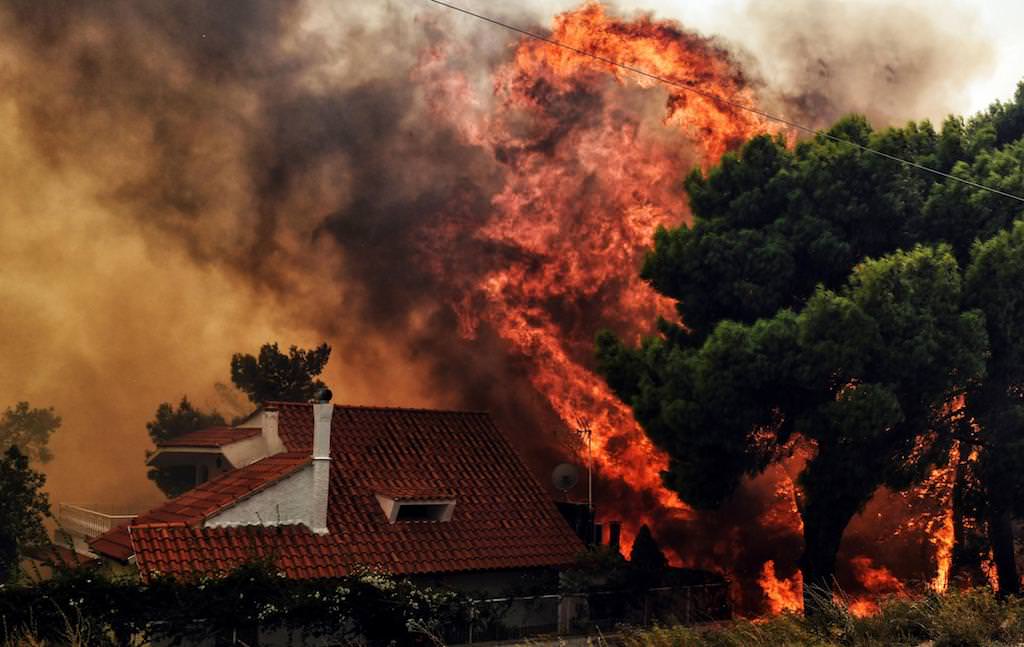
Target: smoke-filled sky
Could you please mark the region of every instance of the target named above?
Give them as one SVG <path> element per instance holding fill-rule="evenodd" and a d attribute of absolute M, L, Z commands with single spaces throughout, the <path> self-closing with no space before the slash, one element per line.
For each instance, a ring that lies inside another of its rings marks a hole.
<path fill-rule="evenodd" d="M 822 2 L 811 0 L 620 0 L 614 4 L 627 11 L 653 11 L 656 16 L 674 19 L 705 33 L 720 35 L 754 53 L 769 79 L 785 80 L 810 60 L 795 60 L 787 54 L 797 41 L 808 40 L 809 50 L 845 52 L 849 57 L 880 61 L 897 53 L 913 56 L 916 49 L 928 58 L 938 54 L 930 82 L 950 93 L 948 99 L 937 102 L 931 93 L 905 103 L 908 116 L 940 119 L 950 112 L 969 113 L 981 110 L 995 100 L 1010 97 L 1024 74 L 1024 40 L 1019 37 L 1019 25 L 1024 24 L 1024 4 L 1015 0 L 836 0 Z M 571 0 L 524 0 L 531 8 L 563 10 L 575 6 Z M 984 64 L 974 67 L 959 57 L 973 58 L 982 46 Z M 485 11 L 490 3 L 481 0 L 466 0 L 465 6 Z M 851 83 L 850 68 L 836 68 L 845 77 L 836 81 Z"/>
<path fill-rule="evenodd" d="M 0 407 L 22 400 L 57 408 L 65 423 L 53 441 L 56 460 L 46 467 L 54 500 L 142 505 L 158 498 L 144 476 L 145 424 L 159 403 L 187 395 L 201 406 L 236 415 L 238 395 L 225 392 L 231 353 L 256 351 L 264 340 L 308 346 L 326 339 L 335 349 L 326 377 L 340 400 L 352 403 L 491 408 L 535 458 L 551 440 L 552 411 L 531 387 L 523 354 L 485 326 L 467 338 L 451 305 L 461 302 L 464 282 L 447 280 L 449 260 L 472 278 L 503 262 L 523 262 L 524 250 L 454 235 L 435 238 L 453 195 L 458 195 L 470 231 L 501 188 L 507 151 L 477 146 L 478 136 L 432 118 L 430 99 L 480 88 L 511 54 L 512 36 L 420 0 L 138 3 L 13 2 L 0 5 Z M 864 111 L 881 123 L 970 111 L 1012 92 L 1022 8 L 1009 3 L 953 2 L 940 10 L 926 2 L 619 2 L 626 17 L 642 6 L 711 36 L 772 109 L 821 123 L 849 110 Z M 502 3 L 499 15 L 531 28 L 549 26 L 553 13 L 576 5 L 530 0 L 515 10 Z M 424 57 L 444 43 L 456 43 L 444 65 L 461 73 L 468 86 L 438 88 Z M 631 102 L 642 128 L 646 114 L 654 123 L 665 98 L 640 94 Z M 574 309 L 555 302 L 538 304 L 554 319 L 567 320 Z M 588 340 L 601 321 L 576 326 Z M 466 6 L 487 11 L 493 3 L 466 0 Z"/>

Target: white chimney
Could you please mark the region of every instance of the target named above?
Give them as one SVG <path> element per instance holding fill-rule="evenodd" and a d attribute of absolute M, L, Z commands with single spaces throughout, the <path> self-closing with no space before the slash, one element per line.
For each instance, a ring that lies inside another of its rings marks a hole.
<path fill-rule="evenodd" d="M 327 522 L 327 515 L 331 461 L 330 454 L 331 428 L 334 406 L 330 401 L 313 403 L 314 429 L 314 436 L 312 460 L 313 466 L 312 505 L 310 519 L 310 527 L 313 532 L 323 534 L 328 533 Z"/>
<path fill-rule="evenodd" d="M 279 436 L 279 411 L 275 408 L 267 408 L 263 409 L 262 416 L 262 426 L 261 424 L 262 435 L 267 446 L 267 454 L 268 456 L 283 452 L 286 450 L 284 445 Z"/>

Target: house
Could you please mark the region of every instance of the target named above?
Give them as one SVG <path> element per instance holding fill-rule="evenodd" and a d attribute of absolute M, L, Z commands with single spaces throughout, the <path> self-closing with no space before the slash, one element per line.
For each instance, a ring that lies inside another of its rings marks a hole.
<path fill-rule="evenodd" d="M 572 564 L 584 547 L 542 486 L 536 481 L 486 413 L 305 403 L 269 402 L 234 427 L 198 431 L 161 444 L 150 459 L 151 464 L 195 467 L 197 486 L 182 495 L 87 539 L 90 552 L 117 566 L 136 569 L 143 580 L 161 574 L 188 577 L 224 573 L 252 559 L 273 556 L 278 568 L 292 578 L 330 578 L 368 567 L 462 590 L 501 594 L 524 578 L 556 582 L 558 569 Z"/>

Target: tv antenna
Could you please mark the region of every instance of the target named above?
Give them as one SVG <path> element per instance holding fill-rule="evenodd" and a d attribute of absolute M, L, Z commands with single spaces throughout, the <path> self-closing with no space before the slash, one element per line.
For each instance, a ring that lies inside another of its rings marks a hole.
<path fill-rule="evenodd" d="M 588 419 L 581 417 L 577 417 L 577 433 L 580 437 L 585 439 L 587 448 L 587 470 L 588 482 L 587 486 L 588 492 L 587 498 L 588 508 L 592 513 L 593 509 L 593 497 L 592 482 L 593 468 L 592 437 L 593 433 Z"/>

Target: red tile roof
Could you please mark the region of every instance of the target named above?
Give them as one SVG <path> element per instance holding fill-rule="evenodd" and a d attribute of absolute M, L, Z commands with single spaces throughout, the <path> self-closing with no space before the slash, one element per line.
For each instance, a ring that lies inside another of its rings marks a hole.
<path fill-rule="evenodd" d="M 278 454 L 212 479 L 148 512 L 138 516 L 130 524 L 135 525 L 165 522 L 182 522 L 198 525 L 206 518 L 240 499 L 252 494 L 290 474 L 310 461 L 309 455 L 304 452 Z M 133 554 L 127 524 L 113 529 L 91 541 L 90 546 L 94 551 L 124 561 Z"/>
<path fill-rule="evenodd" d="M 29 558 L 36 560 L 45 565 L 58 568 L 72 568 L 95 564 L 98 559 L 80 554 L 65 546 L 51 543 L 44 546 L 31 547 L 25 551 Z"/>
<path fill-rule="evenodd" d="M 260 429 L 254 428 L 213 427 L 183 434 L 177 437 L 157 443 L 157 447 L 161 448 L 178 447 L 222 447 L 229 444 L 256 436 L 260 434 Z"/>
<path fill-rule="evenodd" d="M 487 414 L 408 409 L 335 406 L 332 425 L 328 534 L 316 535 L 303 526 L 244 526 L 203 528 L 195 510 L 189 518 L 159 518 L 147 514 L 132 523 L 131 539 L 142 577 L 158 572 L 186 576 L 227 571 L 245 559 L 273 554 L 279 559 L 279 567 L 292 577 L 334 576 L 346 573 L 356 564 L 381 568 L 396 574 L 432 573 L 568 565 L 584 547 Z M 411 521 L 390 523 L 376 498 L 377 494 L 414 498 L 456 499 L 451 521 Z M 313 416 L 310 404 L 273 403 L 280 412 L 278 433 L 290 453 L 307 457 L 312 447 Z"/>

